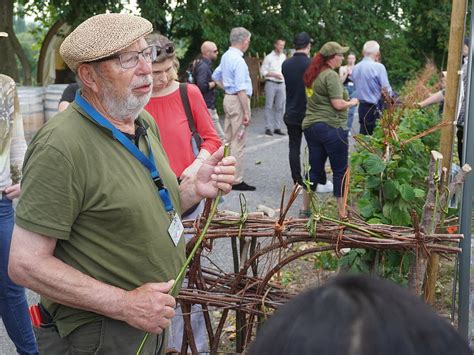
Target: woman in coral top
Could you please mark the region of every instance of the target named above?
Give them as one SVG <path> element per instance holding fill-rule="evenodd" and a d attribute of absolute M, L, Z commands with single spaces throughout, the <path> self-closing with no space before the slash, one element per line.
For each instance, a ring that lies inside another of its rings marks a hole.
<path fill-rule="evenodd" d="M 152 96 L 145 108 L 153 117 L 158 126 L 163 147 L 168 156 L 171 167 L 179 181 L 194 176 L 204 160 L 216 151 L 222 144 L 217 134 L 201 93 L 198 87 L 187 83 L 187 94 L 190 108 L 194 121 L 196 130 L 202 138 L 202 143 L 198 155 L 194 153 L 191 141 L 192 135 L 181 96 L 180 91 L 180 83 L 176 80 L 179 63 L 176 58 L 173 44 L 168 38 L 155 33 L 147 36 L 147 42 L 157 47 L 157 59 L 152 63 L 153 77 L 153 87 Z M 191 321 L 197 348 L 199 352 L 208 352 L 209 348 L 207 342 L 204 319 L 200 305 L 192 305 Z M 184 326 L 179 306 L 173 319 L 167 348 L 181 349 L 182 337 Z M 183 219 L 193 219 L 203 210 L 203 202 L 191 210 L 183 213 Z"/>
<path fill-rule="evenodd" d="M 153 117 L 158 126 L 163 147 L 168 156 L 171 167 L 179 180 L 194 176 L 204 160 L 212 154 L 221 146 L 221 142 L 214 128 L 212 120 L 208 112 L 206 104 L 198 87 L 187 83 L 187 94 L 189 99 L 190 107 L 196 129 L 203 141 L 197 156 L 193 151 L 191 140 L 192 135 L 181 97 L 179 88 L 180 84 L 177 80 L 177 71 L 179 64 L 176 57 L 173 43 L 168 38 L 155 33 L 147 36 L 147 43 L 157 46 L 157 59 L 152 63 L 153 73 L 153 90 L 151 99 L 145 108 Z"/>

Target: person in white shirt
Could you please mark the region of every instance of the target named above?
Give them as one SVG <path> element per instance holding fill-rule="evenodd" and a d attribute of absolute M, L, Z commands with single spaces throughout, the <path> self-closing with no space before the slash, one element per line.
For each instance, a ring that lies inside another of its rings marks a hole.
<path fill-rule="evenodd" d="M 277 39 L 274 44 L 274 50 L 264 58 L 260 71 L 262 77 L 265 78 L 265 94 L 266 98 L 265 109 L 265 135 L 273 136 L 274 133 L 278 135 L 285 135 L 281 130 L 281 125 L 283 117 L 286 98 L 286 92 L 284 78 L 282 74 L 282 63 L 285 61 L 286 57 L 283 51 L 285 47 L 285 41 L 281 39 Z"/>
<path fill-rule="evenodd" d="M 339 75 L 342 82 L 345 88 L 348 92 L 350 98 L 354 98 L 356 93 L 356 89 L 354 83 L 352 79 L 352 71 L 355 65 L 356 57 L 354 53 L 350 53 L 347 57 L 347 65 L 339 67 Z M 354 106 L 348 109 L 348 123 L 347 125 L 349 129 L 349 133 L 351 133 L 352 125 L 353 120 L 355 112 L 357 106 Z"/>

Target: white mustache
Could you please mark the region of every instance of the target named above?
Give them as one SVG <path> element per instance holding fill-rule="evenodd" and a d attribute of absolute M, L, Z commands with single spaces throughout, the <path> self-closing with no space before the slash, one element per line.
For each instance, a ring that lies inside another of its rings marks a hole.
<path fill-rule="evenodd" d="M 138 81 L 140 82 L 136 83 L 135 82 L 132 86 L 132 90 L 133 89 L 144 86 L 149 85 L 150 85 L 153 83 L 153 79 L 151 75 L 148 75 L 144 77 L 137 80 Z"/>

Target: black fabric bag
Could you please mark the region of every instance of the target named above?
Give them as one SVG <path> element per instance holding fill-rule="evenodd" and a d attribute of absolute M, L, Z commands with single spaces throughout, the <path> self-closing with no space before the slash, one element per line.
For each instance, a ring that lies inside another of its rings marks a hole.
<path fill-rule="evenodd" d="M 200 148 L 202 144 L 203 140 L 202 138 L 196 130 L 194 119 L 190 106 L 187 90 L 187 83 L 180 83 L 180 93 L 186 115 L 188 122 L 189 127 L 192 135 L 191 139 L 191 143 L 195 156 L 199 155 Z"/>

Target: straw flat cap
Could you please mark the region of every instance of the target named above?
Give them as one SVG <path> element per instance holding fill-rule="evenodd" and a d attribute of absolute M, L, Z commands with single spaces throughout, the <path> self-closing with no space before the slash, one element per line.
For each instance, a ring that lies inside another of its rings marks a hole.
<path fill-rule="evenodd" d="M 83 22 L 72 32 L 67 36 L 61 45 L 60 49 L 60 53 L 65 62 L 74 73 L 79 65 L 79 64 L 104 58 L 112 55 L 129 46 L 142 37 L 152 32 L 153 28 L 152 23 L 141 17 L 128 14 L 106 13 L 91 17 Z"/>

